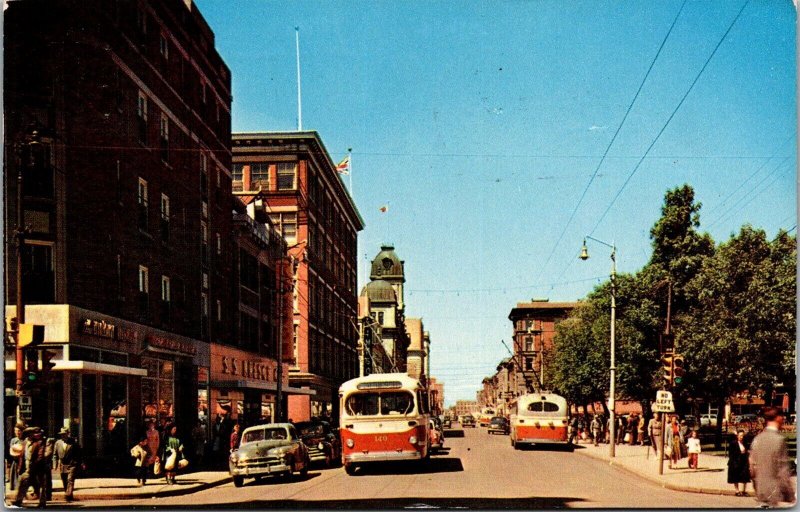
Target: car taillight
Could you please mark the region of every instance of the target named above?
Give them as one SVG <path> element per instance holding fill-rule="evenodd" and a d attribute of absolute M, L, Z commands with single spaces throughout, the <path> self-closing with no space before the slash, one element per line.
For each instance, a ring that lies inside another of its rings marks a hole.
<path fill-rule="evenodd" d="M 318 445 L 318 449 L 321 450 L 325 449 L 324 448 L 324 445 L 321 441 Z"/>
<path fill-rule="evenodd" d="M 412 444 L 412 445 L 417 443 L 417 437 L 412 435 L 409 439 L 409 443 Z"/>
<path fill-rule="evenodd" d="M 346 444 L 348 448 L 353 448 L 355 443 L 354 443 L 353 439 L 350 439 L 350 438 L 346 440 Z"/>

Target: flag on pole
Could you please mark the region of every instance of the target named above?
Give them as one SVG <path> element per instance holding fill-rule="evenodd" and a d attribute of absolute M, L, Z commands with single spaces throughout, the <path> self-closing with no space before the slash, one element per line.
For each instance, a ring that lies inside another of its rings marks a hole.
<path fill-rule="evenodd" d="M 388 212 L 389 208 L 389 206 L 388 205 L 384 205 L 380 207 L 380 211 L 383 213 L 384 213 Z"/>
<path fill-rule="evenodd" d="M 348 155 L 338 164 L 336 166 L 336 170 L 341 174 L 350 175 L 350 156 Z"/>

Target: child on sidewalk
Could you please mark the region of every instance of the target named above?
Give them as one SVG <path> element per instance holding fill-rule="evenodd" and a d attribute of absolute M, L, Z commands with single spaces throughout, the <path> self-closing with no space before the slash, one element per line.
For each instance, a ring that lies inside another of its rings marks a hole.
<path fill-rule="evenodd" d="M 135 458 L 135 477 L 136 475 L 138 485 L 143 486 L 146 484 L 146 480 L 148 469 L 148 467 L 145 462 L 148 456 L 147 443 L 147 436 L 142 436 L 139 441 L 139 443 L 132 448 L 130 452 L 131 456 Z"/>
<path fill-rule="evenodd" d="M 696 430 L 692 430 L 688 439 L 687 445 L 688 459 L 688 468 L 698 470 L 698 458 L 701 451 L 701 446 L 699 437 Z"/>

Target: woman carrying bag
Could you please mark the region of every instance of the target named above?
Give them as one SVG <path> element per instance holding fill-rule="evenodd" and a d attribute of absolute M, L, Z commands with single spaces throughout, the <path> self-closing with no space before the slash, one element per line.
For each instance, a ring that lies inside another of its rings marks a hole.
<path fill-rule="evenodd" d="M 183 453 L 184 447 L 177 435 L 177 427 L 173 424 L 169 424 L 166 429 L 167 435 L 164 445 L 164 450 L 162 458 L 165 477 L 168 484 L 176 484 L 175 476 L 178 470 L 184 468 L 188 465 L 188 461 L 184 458 Z"/>

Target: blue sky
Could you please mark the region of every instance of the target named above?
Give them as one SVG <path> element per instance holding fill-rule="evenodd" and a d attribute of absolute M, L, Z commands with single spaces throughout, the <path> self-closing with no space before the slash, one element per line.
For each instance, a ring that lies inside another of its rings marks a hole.
<path fill-rule="evenodd" d="M 384 242 L 391 242 L 406 264 L 407 316 L 421 317 L 432 338 L 431 372 L 445 383 L 446 403 L 474 398 L 482 378 L 493 374 L 513 331 L 507 315 L 517 302 L 545 296 L 554 301 L 577 301 L 608 276 L 610 268 L 609 249 L 590 244 L 591 258 L 584 263 L 576 259 L 585 233 L 618 245 L 618 271 L 635 272 L 650 256 L 649 230 L 658 218 L 666 190 L 689 182 L 702 206 L 701 225 L 719 244 L 747 222 L 774 235 L 779 228 L 795 229 L 797 204 L 795 7 L 789 0 L 715 1 L 486 1 L 482 2 L 194 0 L 216 35 L 216 46 L 233 73 L 233 132 L 297 129 L 295 26 L 300 28 L 303 129 L 318 131 L 336 162 L 353 147 L 353 193 L 367 226 L 359 238 L 359 288 L 366 280 L 365 268 Z"/>

